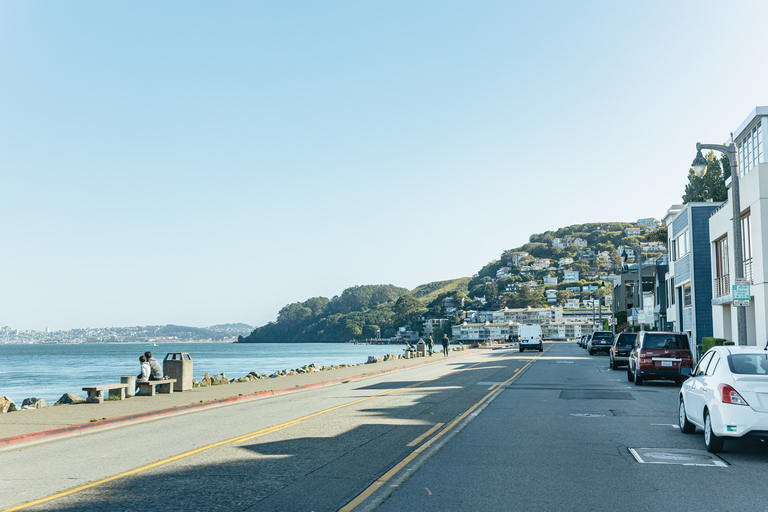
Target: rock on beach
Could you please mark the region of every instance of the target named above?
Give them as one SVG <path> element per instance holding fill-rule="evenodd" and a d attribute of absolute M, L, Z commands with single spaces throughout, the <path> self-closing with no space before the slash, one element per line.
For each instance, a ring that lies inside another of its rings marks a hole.
<path fill-rule="evenodd" d="M 15 403 L 11 399 L 6 396 L 2 396 L 0 399 L 0 413 L 4 413 L 13 412 L 17 411 L 18 409 Z"/>
<path fill-rule="evenodd" d="M 84 398 L 74 395 L 70 393 L 66 393 L 53 405 L 55 406 L 67 404 L 77 404 L 87 402 Z"/>
<path fill-rule="evenodd" d="M 44 399 L 35 397 L 27 398 L 22 402 L 21 410 L 36 409 L 47 407 L 47 405 Z"/>

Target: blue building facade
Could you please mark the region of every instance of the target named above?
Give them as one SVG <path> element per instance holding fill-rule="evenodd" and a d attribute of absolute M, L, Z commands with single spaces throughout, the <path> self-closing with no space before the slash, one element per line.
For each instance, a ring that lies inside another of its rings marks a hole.
<path fill-rule="evenodd" d="M 711 244 L 709 234 L 709 216 L 723 203 L 717 202 L 687 203 L 668 225 L 669 249 L 670 262 L 667 277 L 667 320 L 673 330 L 687 332 L 693 344 L 700 345 L 703 337 L 713 336 L 711 256 Z"/>

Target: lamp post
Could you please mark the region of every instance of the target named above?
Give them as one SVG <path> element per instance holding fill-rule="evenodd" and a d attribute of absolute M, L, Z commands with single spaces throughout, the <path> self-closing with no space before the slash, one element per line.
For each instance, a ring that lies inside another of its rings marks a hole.
<path fill-rule="evenodd" d="M 696 143 L 697 154 L 691 165 L 696 176 L 703 177 L 706 172 L 708 163 L 701 153 L 701 149 L 717 151 L 725 154 L 729 161 L 731 170 L 731 196 L 733 217 L 732 222 L 734 236 L 733 236 L 735 275 L 735 279 L 744 279 L 743 252 L 743 243 L 741 227 L 741 216 L 737 149 L 731 132 L 731 141 L 729 145 L 706 144 Z M 737 330 L 738 336 L 737 345 L 747 345 L 746 310 L 742 307 L 737 307 Z"/>

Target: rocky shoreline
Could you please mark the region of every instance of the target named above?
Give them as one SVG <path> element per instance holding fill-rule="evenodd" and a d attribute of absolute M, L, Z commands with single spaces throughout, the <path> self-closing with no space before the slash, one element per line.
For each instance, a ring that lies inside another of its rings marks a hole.
<path fill-rule="evenodd" d="M 271 374 L 255 372 L 251 372 L 244 377 L 229 379 L 223 372 L 212 376 L 207 372 L 202 380 L 198 381 L 193 378 L 193 386 L 197 388 L 210 386 L 225 385 L 238 382 L 245 382 L 264 379 L 272 379 L 309 373 L 332 371 L 338 369 L 359 366 L 381 362 L 410 358 L 410 354 L 387 354 L 381 357 L 369 356 L 366 362 L 355 364 L 343 364 L 327 366 L 321 366 L 313 363 L 296 368 L 279 370 Z M 28 410 L 41 409 L 49 406 L 44 399 L 35 397 L 25 398 L 20 407 L 10 398 L 6 396 L 0 396 L 0 414 Z M 69 393 L 64 393 L 61 398 L 52 406 L 73 405 L 86 402 L 85 398 Z M 464 346 L 451 347 L 451 350 L 464 350 Z"/>

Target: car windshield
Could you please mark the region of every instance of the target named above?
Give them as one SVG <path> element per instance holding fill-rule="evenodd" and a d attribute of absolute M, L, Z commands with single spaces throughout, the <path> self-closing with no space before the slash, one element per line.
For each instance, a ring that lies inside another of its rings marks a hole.
<path fill-rule="evenodd" d="M 616 344 L 620 346 L 626 345 L 630 346 L 633 345 L 636 339 L 637 335 L 636 333 L 622 333 L 617 339 Z"/>
<path fill-rule="evenodd" d="M 681 334 L 646 334 L 643 341 L 643 348 L 650 349 L 688 349 L 688 342 L 686 336 Z"/>
<path fill-rule="evenodd" d="M 764 354 L 742 354 L 730 355 L 727 359 L 731 372 L 736 374 L 759 375 L 764 375 L 768 374 L 768 354 Z"/>

